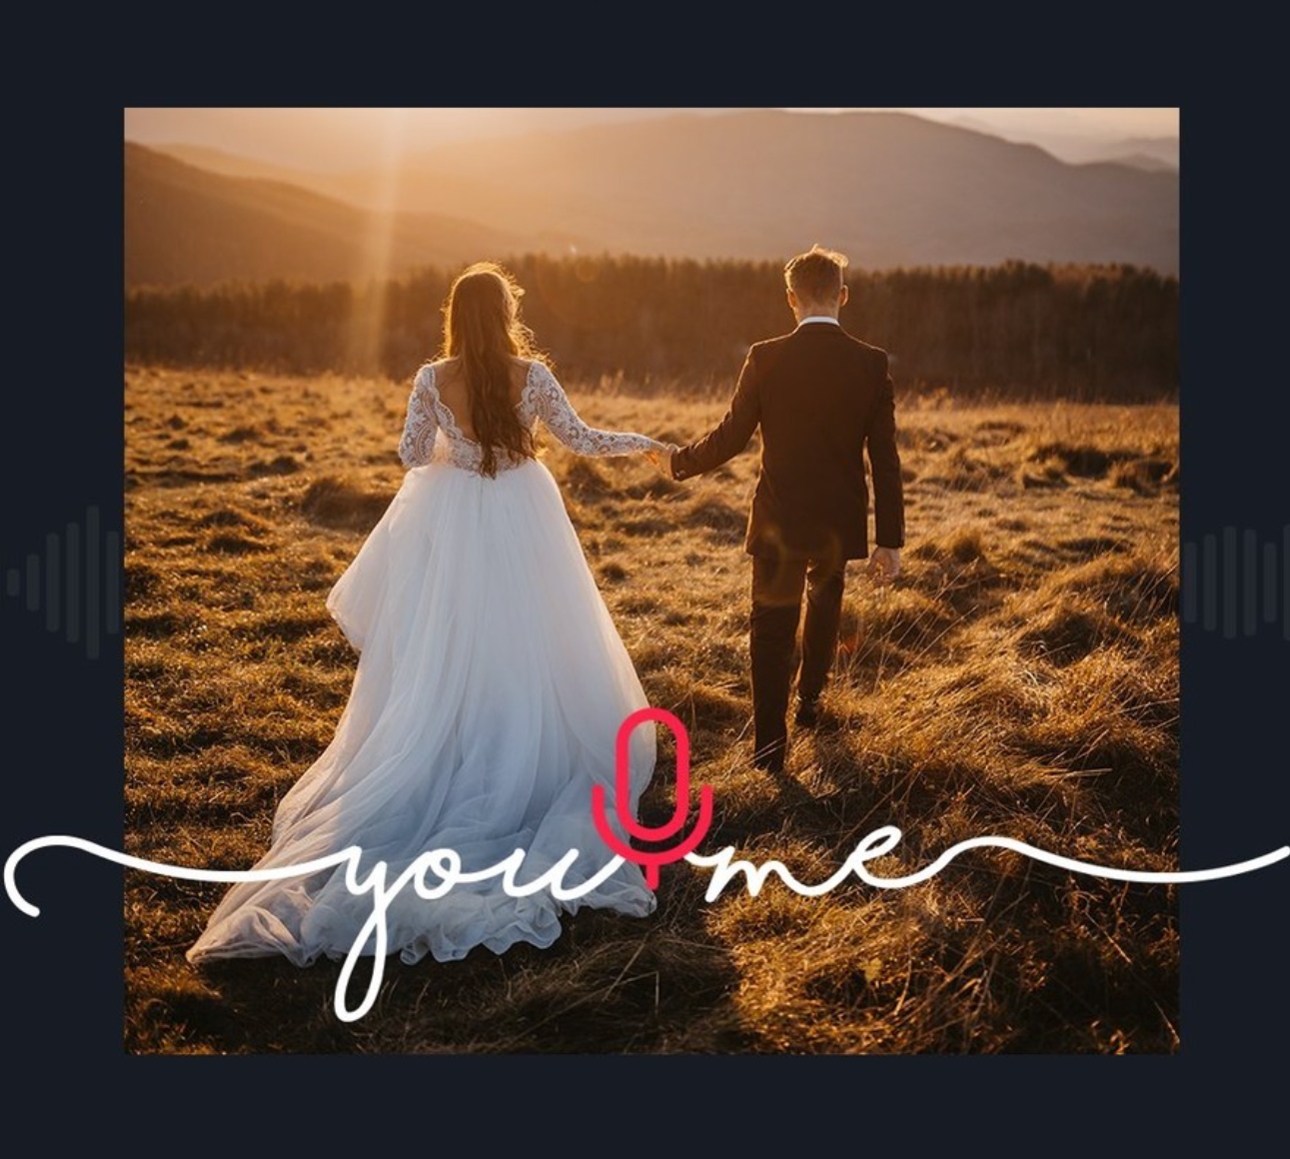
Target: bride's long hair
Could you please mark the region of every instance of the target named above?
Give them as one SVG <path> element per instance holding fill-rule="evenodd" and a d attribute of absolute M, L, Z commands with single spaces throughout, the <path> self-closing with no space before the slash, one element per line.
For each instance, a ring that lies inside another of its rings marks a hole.
<path fill-rule="evenodd" d="M 455 279 L 443 308 L 444 334 L 440 357 L 460 359 L 467 390 L 473 433 L 482 450 L 481 474 L 495 477 L 498 449 L 519 457 L 534 457 L 533 436 L 518 418 L 511 396 L 512 356 L 545 361 L 534 344 L 532 332 L 519 319 L 519 302 L 524 292 L 509 272 L 492 261 L 472 264 Z"/>

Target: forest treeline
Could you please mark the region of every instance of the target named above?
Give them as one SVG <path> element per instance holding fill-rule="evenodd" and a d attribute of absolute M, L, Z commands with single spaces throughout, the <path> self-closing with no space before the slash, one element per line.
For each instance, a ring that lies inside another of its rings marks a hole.
<path fill-rule="evenodd" d="M 850 299 L 840 319 L 853 334 L 890 351 L 893 376 L 902 392 L 944 392 L 963 397 L 1058 397 L 1087 401 L 1134 402 L 1176 397 L 1178 374 L 1178 279 L 1134 266 L 1043 266 L 1011 262 L 1001 266 L 849 271 Z M 728 393 L 750 343 L 791 330 L 780 263 L 530 255 L 506 262 L 524 288 L 523 315 L 563 379 L 586 388 L 608 378 L 640 392 Z M 208 288 L 133 289 L 125 297 L 125 354 L 130 362 L 252 369 L 302 374 L 332 371 L 409 379 L 419 364 L 438 351 L 442 335 L 442 306 L 456 269 L 427 268 L 402 278 L 356 284 L 228 283 Z"/>

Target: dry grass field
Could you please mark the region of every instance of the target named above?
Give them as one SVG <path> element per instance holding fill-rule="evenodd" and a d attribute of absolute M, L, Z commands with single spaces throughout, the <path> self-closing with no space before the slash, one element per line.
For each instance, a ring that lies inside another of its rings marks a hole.
<path fill-rule="evenodd" d="M 690 730 L 694 781 L 714 786 L 717 816 L 700 852 L 733 845 L 743 858 L 783 860 L 803 882 L 826 879 L 870 830 L 894 823 L 906 839 L 870 869 L 887 877 L 917 869 L 962 838 L 997 833 L 1085 861 L 1145 870 L 1175 870 L 1178 826 L 1177 407 L 903 405 L 897 398 L 909 531 L 902 578 L 878 591 L 851 565 L 839 662 L 821 729 L 797 737 L 780 778 L 751 768 L 747 636 L 749 565 L 741 541 L 758 459 L 754 449 L 704 478 L 677 485 L 642 459 L 577 459 L 543 433 L 544 454 L 651 703 L 675 712 Z M 373 1012 L 347 1025 L 331 1012 L 339 962 L 299 969 L 275 958 L 224 962 L 195 971 L 183 958 L 225 887 L 126 872 L 126 1050 L 138 1053 L 522 1052 L 817 1053 L 1175 1052 L 1179 1046 L 1176 890 L 1072 875 L 1001 849 L 969 851 L 927 884 L 879 891 L 852 879 L 822 898 L 797 897 L 772 879 L 755 899 L 733 883 L 716 902 L 704 901 L 709 872 L 685 864 L 664 867 L 657 912 L 647 920 L 583 911 L 548 951 L 521 946 L 500 957 L 480 948 L 460 963 L 390 964 Z M 327 745 L 347 698 L 357 659 L 323 605 L 328 591 L 396 491 L 406 383 L 134 368 L 126 369 L 126 829 L 128 853 L 178 865 L 245 870 L 266 850 L 275 804 Z M 720 418 L 725 404 L 570 391 L 586 422 L 686 442 Z M 671 745 L 662 729 L 660 769 L 644 801 L 643 821 L 659 825 L 673 811 Z"/>

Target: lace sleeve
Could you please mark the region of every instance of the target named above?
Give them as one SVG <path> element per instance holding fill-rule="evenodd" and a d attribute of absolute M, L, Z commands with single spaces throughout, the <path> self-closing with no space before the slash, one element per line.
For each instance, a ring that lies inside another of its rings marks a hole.
<path fill-rule="evenodd" d="M 647 436 L 635 433 L 606 431 L 587 426 L 578 416 L 563 389 L 549 369 L 540 363 L 534 363 L 529 376 L 529 385 L 533 392 L 536 412 L 553 435 L 565 446 L 579 454 L 589 456 L 604 456 L 623 455 L 653 450 L 665 450 L 667 445 Z"/>
<path fill-rule="evenodd" d="M 433 370 L 427 364 L 417 373 L 408 401 L 405 423 L 399 446 L 399 456 L 405 467 L 410 468 L 428 463 L 432 457 L 438 426 L 437 419 L 430 395 L 430 387 L 433 380 Z"/>

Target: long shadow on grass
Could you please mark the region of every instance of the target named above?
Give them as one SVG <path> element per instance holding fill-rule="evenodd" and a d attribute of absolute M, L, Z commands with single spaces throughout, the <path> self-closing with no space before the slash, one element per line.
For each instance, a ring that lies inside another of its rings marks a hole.
<path fill-rule="evenodd" d="M 331 1009 L 341 964 L 324 960 L 302 970 L 278 959 L 212 962 L 200 969 L 205 993 L 188 989 L 167 1001 L 167 1021 L 183 1023 L 194 1042 L 219 1051 L 252 1053 L 666 1053 L 690 1050 L 740 1050 L 748 1040 L 729 1001 L 739 979 L 723 947 L 704 934 L 697 895 L 704 887 L 687 865 L 665 870 L 655 915 L 638 919 L 590 909 L 562 919 L 563 935 L 546 950 L 521 943 L 500 956 L 478 947 L 460 962 L 441 963 L 428 959 L 406 966 L 395 955 L 387 959 L 380 995 L 371 1011 L 355 1023 L 341 1023 Z M 355 1005 L 371 977 L 372 959 L 365 958 L 351 980 L 350 1002 Z"/>

